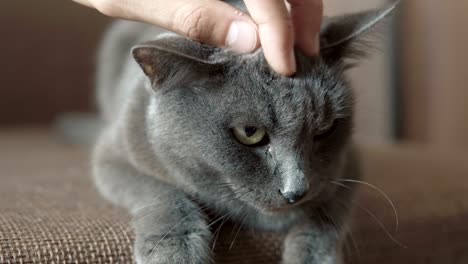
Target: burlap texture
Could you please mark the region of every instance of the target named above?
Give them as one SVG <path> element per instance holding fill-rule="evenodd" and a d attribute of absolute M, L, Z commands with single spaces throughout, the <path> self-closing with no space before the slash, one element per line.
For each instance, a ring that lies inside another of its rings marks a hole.
<path fill-rule="evenodd" d="M 0 263 L 132 263 L 132 248 L 133 234 L 128 224 L 131 220 L 125 212 L 115 209 L 102 199 L 94 190 L 89 175 L 88 149 L 61 143 L 47 130 L 35 129 L 22 130 L 0 131 Z M 360 189 L 361 196 L 359 204 L 373 213 L 396 239 L 407 247 L 402 247 L 390 239 L 372 217 L 359 208 L 351 237 L 344 250 L 349 253 L 351 263 L 468 263 L 468 163 L 466 156 L 404 146 L 366 148 L 364 152 L 366 180 L 382 188 L 391 198 L 396 205 L 399 213 L 400 229 L 394 233 L 394 219 L 390 208 L 383 198 L 366 186 Z M 229 224 L 223 227 L 215 248 L 217 263 L 278 263 L 283 238 L 277 234 L 242 229 L 230 250 L 230 246 L 234 235 Z"/>

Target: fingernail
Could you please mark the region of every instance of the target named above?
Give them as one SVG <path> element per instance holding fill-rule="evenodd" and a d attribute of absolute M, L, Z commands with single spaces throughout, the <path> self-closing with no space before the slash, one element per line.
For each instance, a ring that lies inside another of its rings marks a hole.
<path fill-rule="evenodd" d="M 237 52 L 244 53 L 248 53 L 254 51 L 257 45 L 257 31 L 253 25 L 245 21 L 233 21 L 230 26 L 226 39 L 226 46 L 233 50 Z"/>

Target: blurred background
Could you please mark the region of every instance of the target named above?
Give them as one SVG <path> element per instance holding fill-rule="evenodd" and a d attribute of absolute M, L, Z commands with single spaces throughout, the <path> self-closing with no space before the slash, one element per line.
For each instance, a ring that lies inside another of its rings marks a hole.
<path fill-rule="evenodd" d="M 468 8 L 468 1 L 411 0 L 404 3 L 393 27 L 393 33 L 388 35 L 375 54 L 349 73 L 358 95 L 357 136 L 361 141 L 376 143 L 407 141 L 450 149 L 468 150 L 468 109 L 464 104 L 468 97 L 468 90 L 465 86 L 468 82 L 468 33 L 466 27 L 468 18 L 464 13 Z M 96 47 L 102 34 L 110 20 L 94 11 L 76 4 L 69 0 L 48 0 L 34 1 L 20 0 L 16 1 L 2 1 L 0 11 L 1 60 L 0 67 L 0 130 L 18 126 L 23 128 L 52 125 L 61 114 L 71 112 L 94 112 L 93 74 Z M 332 15 L 382 6 L 385 0 L 325 0 L 326 15 Z"/>

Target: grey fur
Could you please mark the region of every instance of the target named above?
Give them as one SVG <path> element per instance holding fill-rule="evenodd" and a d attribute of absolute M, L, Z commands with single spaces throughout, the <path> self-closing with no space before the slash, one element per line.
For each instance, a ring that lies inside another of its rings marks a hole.
<path fill-rule="evenodd" d="M 136 233 L 135 254 L 138 263 L 207 263 L 212 256 L 209 247 L 211 236 L 210 219 L 203 209 L 208 209 L 257 229 L 288 231 L 282 263 L 289 264 L 310 263 L 338 263 L 344 227 L 348 221 L 353 195 L 352 190 L 329 183 L 336 178 L 359 179 L 358 159 L 351 141 L 353 117 L 353 93 L 343 74 L 346 68 L 345 58 L 354 57 L 360 38 L 344 42 L 322 53 L 320 57 L 310 58 L 297 51 L 298 71 L 294 77 L 279 76 L 270 70 L 260 50 L 253 54 L 243 55 L 191 41 L 171 33 L 161 34 L 161 30 L 135 23 L 117 22 L 108 34 L 101 49 L 98 74 L 98 100 L 106 127 L 97 143 L 93 158 L 93 172 L 96 185 L 101 194 L 116 205 L 125 207 L 135 218 L 133 225 Z M 230 133 L 232 126 L 263 126 L 269 133 L 268 145 L 253 148 L 242 145 Z M 342 34 L 341 20 L 334 20 L 321 34 L 328 37 Z M 308 193 L 305 198 L 291 206 L 280 191 Z M 126 55 L 133 43 L 142 43 L 131 50 L 134 57 Z"/>

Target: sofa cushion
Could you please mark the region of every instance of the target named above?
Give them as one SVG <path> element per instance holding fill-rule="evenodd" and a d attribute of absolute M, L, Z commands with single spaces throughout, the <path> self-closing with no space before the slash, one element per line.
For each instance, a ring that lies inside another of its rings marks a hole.
<path fill-rule="evenodd" d="M 129 224 L 131 219 L 124 211 L 114 208 L 97 194 L 90 179 L 89 151 L 86 147 L 64 144 L 48 129 L 4 129 L 0 135 L 0 263 L 133 263 L 132 252 L 133 234 Z M 358 207 L 350 238 L 344 249 L 352 263 L 468 263 L 468 244 L 466 240 L 468 233 L 468 161 L 466 156 L 407 145 L 391 146 L 363 147 L 365 181 L 382 189 L 394 203 L 399 215 L 399 228 L 395 232 L 395 218 L 390 205 L 380 192 L 364 184 L 349 185 L 355 188 L 359 187 Z M 237 227 L 228 224 L 223 227 L 215 249 L 217 263 L 278 263 L 282 245 L 282 235 L 273 233 L 242 229 L 231 249 L 231 243 Z"/>

